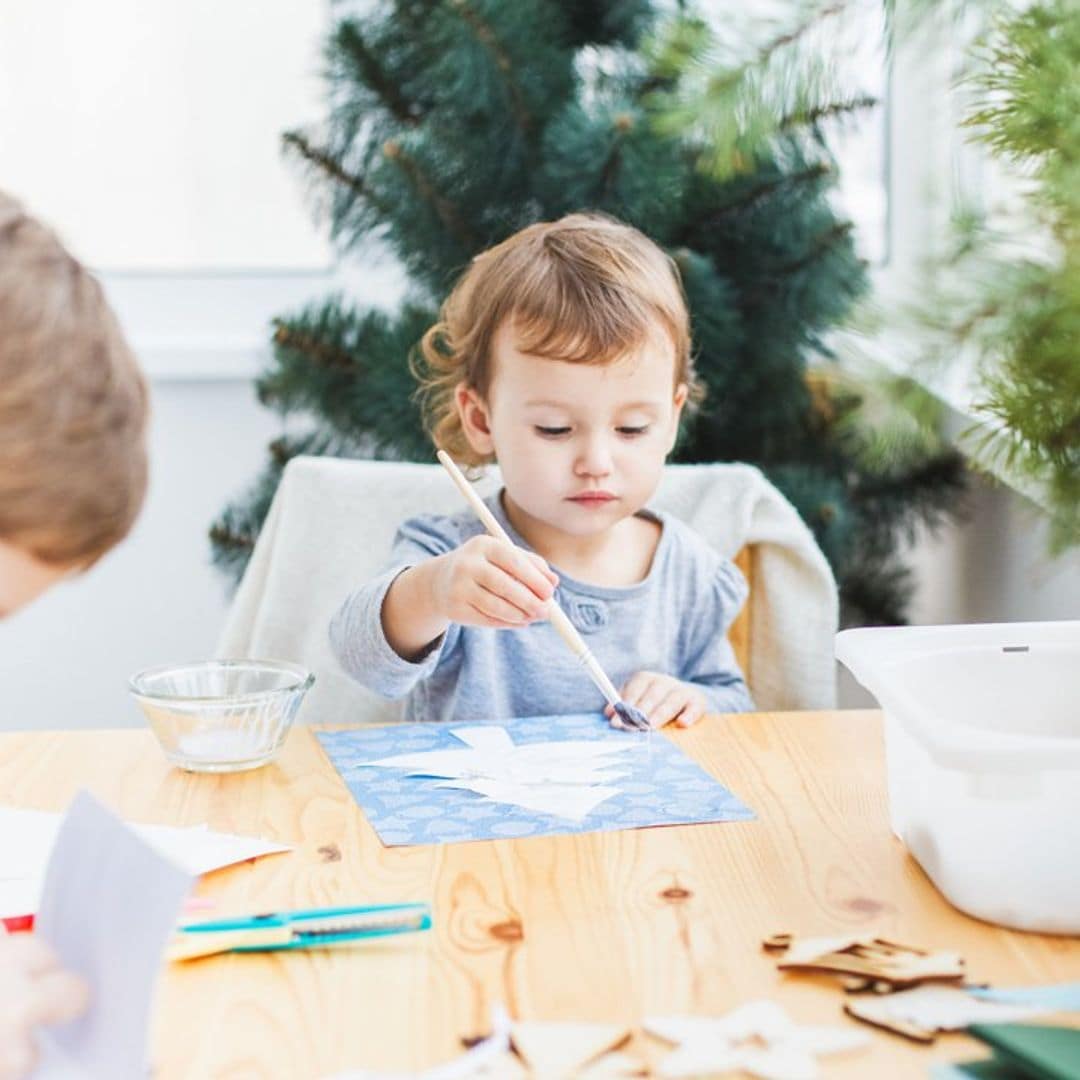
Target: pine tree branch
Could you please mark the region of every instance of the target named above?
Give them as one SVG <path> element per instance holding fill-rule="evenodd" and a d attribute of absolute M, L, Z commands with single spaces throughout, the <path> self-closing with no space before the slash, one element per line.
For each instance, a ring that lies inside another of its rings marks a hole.
<path fill-rule="evenodd" d="M 618 172 L 623 144 L 626 136 L 634 127 L 634 119 L 629 113 L 620 113 L 614 119 L 615 136 L 610 150 L 600 172 L 599 187 L 602 199 L 610 195 L 615 178 Z"/>
<path fill-rule="evenodd" d="M 275 345 L 299 352 L 318 366 L 328 370 L 345 371 L 354 370 L 358 365 L 355 357 L 346 351 L 335 347 L 311 335 L 296 332 L 283 320 L 277 319 L 273 321 L 274 328 L 273 341 Z"/>
<path fill-rule="evenodd" d="M 511 108 L 520 129 L 527 135 L 531 134 L 535 126 L 534 121 L 524 102 L 519 85 L 512 77 L 514 66 L 512 59 L 505 49 L 492 28 L 470 5 L 466 0 L 451 0 L 449 7 L 467 24 L 483 47 L 491 54 L 507 88 L 511 101 Z"/>
<path fill-rule="evenodd" d="M 790 31 L 780 35 L 762 49 L 759 53 L 754 66 L 762 66 L 778 51 L 796 42 L 826 19 L 842 14 L 849 6 L 849 0 L 837 0 L 839 1 L 817 12 Z"/>
<path fill-rule="evenodd" d="M 432 207 L 443 224 L 459 241 L 465 248 L 472 251 L 478 250 L 482 245 L 457 212 L 452 202 L 439 192 L 415 159 L 404 151 L 397 140 L 389 140 L 382 146 L 385 157 L 399 166 L 414 188 Z"/>
<path fill-rule="evenodd" d="M 347 20 L 341 24 L 336 35 L 337 42 L 348 58 L 354 61 L 365 84 L 376 94 L 390 114 L 403 125 L 414 127 L 419 124 L 422 118 L 417 107 L 403 96 L 394 80 L 389 77 L 367 45 L 355 21 Z"/>
<path fill-rule="evenodd" d="M 800 171 L 786 174 L 781 174 L 748 189 L 739 196 L 711 212 L 704 220 L 705 225 L 715 224 L 734 211 L 747 209 L 778 190 L 795 185 L 824 179 L 834 174 L 834 167 L 824 162 L 820 162 Z M 700 225 L 694 222 L 695 229 Z"/>
<path fill-rule="evenodd" d="M 844 624 L 887 626 L 903 625 L 907 623 L 905 610 L 909 604 L 914 588 L 911 572 L 896 560 L 882 560 L 875 564 L 861 561 L 845 567 L 839 589 Z"/>
<path fill-rule="evenodd" d="M 913 491 L 925 496 L 945 492 L 948 500 L 955 498 L 958 487 L 962 485 L 963 467 L 963 458 L 956 449 L 949 448 L 929 457 L 912 467 L 902 470 L 875 474 L 865 473 L 861 476 L 856 489 L 856 496 L 859 503 L 888 501 L 895 506 L 911 507 Z"/>
<path fill-rule="evenodd" d="M 810 249 L 798 259 L 780 266 L 776 268 L 776 272 L 786 276 L 799 272 L 815 262 L 844 240 L 852 233 L 854 226 L 851 221 L 837 223 L 818 236 Z"/>
<path fill-rule="evenodd" d="M 209 538 L 216 549 L 234 553 L 246 551 L 250 552 L 254 548 L 257 538 L 257 534 L 247 532 L 241 533 L 229 528 L 225 524 L 214 523 L 209 530 Z"/>
<path fill-rule="evenodd" d="M 810 126 L 833 117 L 852 113 L 876 107 L 880 103 L 878 99 L 870 95 L 861 95 L 848 100 L 835 102 L 801 111 L 794 112 L 783 117 L 778 124 L 778 131 L 788 131 L 795 127 Z"/>
<path fill-rule="evenodd" d="M 277 467 L 283 469 L 298 452 L 296 448 L 291 444 L 287 438 L 283 437 L 271 441 L 268 448 L 272 462 Z"/>
<path fill-rule="evenodd" d="M 387 209 L 362 178 L 345 170 L 337 159 L 326 149 L 314 146 L 303 133 L 296 131 L 288 131 L 283 134 L 282 139 L 285 146 L 300 155 L 304 160 L 320 169 L 331 179 L 354 192 L 381 213 L 386 213 Z"/>
<path fill-rule="evenodd" d="M 766 293 L 768 288 L 780 277 L 789 277 L 811 265 L 845 239 L 855 229 L 852 222 L 842 222 L 836 224 L 818 236 L 810 250 L 796 260 L 770 268 L 768 277 L 746 291 L 743 295 L 741 303 L 745 306 L 755 306 Z"/>

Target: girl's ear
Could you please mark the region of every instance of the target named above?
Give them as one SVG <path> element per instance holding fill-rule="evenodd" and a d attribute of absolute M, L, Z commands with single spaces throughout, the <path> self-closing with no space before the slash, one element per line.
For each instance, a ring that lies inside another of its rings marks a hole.
<path fill-rule="evenodd" d="M 471 448 L 480 456 L 486 458 L 494 456 L 494 445 L 490 428 L 490 415 L 488 407 L 476 390 L 461 382 L 455 389 L 455 403 L 464 434 Z"/>
<path fill-rule="evenodd" d="M 688 384 L 680 383 L 676 388 L 673 403 L 673 408 L 667 453 L 672 451 L 678 434 L 680 417 L 688 397 Z"/>

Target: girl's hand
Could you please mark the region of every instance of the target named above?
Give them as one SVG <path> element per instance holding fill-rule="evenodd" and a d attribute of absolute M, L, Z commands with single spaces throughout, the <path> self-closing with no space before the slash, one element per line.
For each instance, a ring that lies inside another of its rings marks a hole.
<path fill-rule="evenodd" d="M 61 1023 L 73 1019 L 84 1011 L 88 1002 L 88 990 L 82 980 L 61 968 L 51 950 L 33 934 L 5 935 L 0 927 L 0 1068 L 1 1080 L 11 1080 L 28 1075 L 37 1058 L 33 1029 L 39 1026 Z"/>
<path fill-rule="evenodd" d="M 486 535 L 471 538 L 455 550 L 440 557 L 441 567 L 434 583 L 435 600 L 441 615 L 447 620 L 461 624 L 505 629 L 521 627 L 546 616 L 546 607 L 559 580 L 539 555 Z"/>
<path fill-rule="evenodd" d="M 703 693 L 693 685 L 664 674 L 648 671 L 641 671 L 632 676 L 620 691 L 625 703 L 640 710 L 648 719 L 652 727 L 659 728 L 672 721 L 676 721 L 680 727 L 688 727 L 700 720 L 707 710 L 707 701 Z M 604 713 L 619 727 L 613 707 L 608 705 Z"/>

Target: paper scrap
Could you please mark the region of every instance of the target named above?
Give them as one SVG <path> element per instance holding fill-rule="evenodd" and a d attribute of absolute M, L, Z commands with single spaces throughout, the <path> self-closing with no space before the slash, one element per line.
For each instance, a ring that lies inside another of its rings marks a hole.
<path fill-rule="evenodd" d="M 82 791 L 73 801 L 58 829 L 35 922 L 36 932 L 54 949 L 64 967 L 81 976 L 90 986 L 91 1000 L 87 1013 L 67 1024 L 50 1029 L 42 1046 L 42 1062 L 37 1078 L 79 1075 L 107 1080 L 146 1080 L 148 1021 L 165 945 L 172 934 L 185 897 L 194 882 L 191 875 L 165 858 L 89 794 Z"/>
<path fill-rule="evenodd" d="M 481 779 L 467 780 L 444 780 L 435 787 L 469 790 L 498 802 L 518 806 L 526 809 L 581 821 L 601 803 L 619 794 L 619 789 L 600 785 L 581 787 L 570 785 L 549 784 L 540 789 L 531 786 Z"/>
<path fill-rule="evenodd" d="M 649 1017 L 643 1023 L 644 1030 L 678 1047 L 660 1061 L 656 1075 L 664 1077 L 688 1077 L 740 1069 L 764 1080 L 811 1080 L 818 1076 L 817 1056 L 844 1052 L 865 1047 L 870 1041 L 866 1033 L 846 1028 L 797 1025 L 778 1004 L 762 1000 L 748 1003 L 719 1018 L 693 1016 Z"/>
<path fill-rule="evenodd" d="M 0 918 L 37 912 L 46 867 L 61 823 L 61 814 L 0 806 L 0 895 Z M 212 831 L 205 826 L 179 827 L 156 825 L 131 825 L 133 829 L 158 852 L 196 876 L 252 858 L 290 851 L 291 847 L 262 839 Z"/>

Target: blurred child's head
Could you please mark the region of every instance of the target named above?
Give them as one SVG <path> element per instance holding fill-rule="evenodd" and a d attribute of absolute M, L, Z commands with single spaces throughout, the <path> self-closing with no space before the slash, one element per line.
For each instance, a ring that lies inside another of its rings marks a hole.
<path fill-rule="evenodd" d="M 606 217 L 576 213 L 555 222 L 531 225 L 474 259 L 443 306 L 440 320 L 422 340 L 421 390 L 428 427 L 435 443 L 462 463 L 475 466 L 498 460 L 509 497 L 526 513 L 571 535 L 596 532 L 637 511 L 651 497 L 675 438 L 683 404 L 701 397 L 690 357 L 689 316 L 677 271 L 671 259 L 639 231 Z"/>
<path fill-rule="evenodd" d="M 68 254 L 55 235 L 0 192 L 0 617 L 20 607 L 63 575 L 88 567 L 129 532 L 143 500 L 147 479 L 146 431 L 148 407 L 146 383 L 95 278 Z"/>

